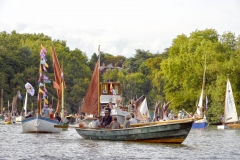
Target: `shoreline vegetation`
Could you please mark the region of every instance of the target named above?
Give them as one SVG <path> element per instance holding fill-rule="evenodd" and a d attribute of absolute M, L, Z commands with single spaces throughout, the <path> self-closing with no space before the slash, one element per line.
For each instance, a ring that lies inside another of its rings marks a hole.
<path fill-rule="evenodd" d="M 220 124 L 219 117 L 224 113 L 225 89 L 227 74 L 229 74 L 234 92 L 234 97 L 238 115 L 240 114 L 240 99 L 238 98 L 240 94 L 240 66 L 238 65 L 240 61 L 240 37 L 231 32 L 225 32 L 221 35 L 214 29 L 195 30 L 188 36 L 184 34 L 178 35 L 172 40 L 172 45 L 167 47 L 162 53 L 150 53 L 148 50 L 138 49 L 132 51 L 133 56 L 128 58 L 120 55 L 114 56 L 109 53 L 101 52 L 101 81 L 105 82 L 110 80 L 114 82 L 121 82 L 123 90 L 122 96 L 124 99 L 124 104 L 127 105 L 129 100 L 138 98 L 142 95 L 147 96 L 150 112 L 154 112 L 155 103 L 160 101 L 162 106 L 166 101 L 173 100 L 168 110 L 173 110 L 176 116 L 178 111 L 184 109 L 189 113 L 194 113 L 199 99 L 199 92 L 201 91 L 202 77 L 205 55 L 206 57 L 206 78 L 205 93 L 208 97 L 208 107 L 207 118 L 210 124 Z M 78 113 L 82 100 L 85 96 L 94 67 L 98 57 L 97 53 L 92 53 L 90 60 L 85 53 L 79 49 L 70 50 L 65 40 L 56 40 L 42 33 L 34 34 L 22 34 L 18 33 L 14 30 L 10 34 L 5 31 L 0 32 L 0 89 L 4 90 L 2 106 L 5 111 L 8 109 L 8 101 L 19 91 L 24 94 L 24 85 L 27 81 L 32 84 L 34 88 L 38 88 L 38 75 L 39 55 L 39 47 L 42 42 L 48 51 L 54 45 L 59 61 L 64 67 L 64 77 L 67 87 L 65 91 L 65 106 L 69 113 Z M 53 87 L 48 88 L 49 93 L 48 100 L 56 110 L 57 100 L 57 96 Z M 37 92 L 33 97 L 29 97 L 27 108 L 36 108 Z M 49 66 L 52 66 L 52 58 L 50 52 L 46 54 Z M 22 102 L 18 100 L 18 113 L 22 108 Z M 49 67 L 49 73 L 53 73 L 53 68 Z M 55 78 L 49 74 L 50 79 Z"/>

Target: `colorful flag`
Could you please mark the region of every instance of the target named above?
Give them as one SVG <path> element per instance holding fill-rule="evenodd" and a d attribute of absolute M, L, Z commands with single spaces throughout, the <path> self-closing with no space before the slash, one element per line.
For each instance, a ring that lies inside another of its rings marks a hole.
<path fill-rule="evenodd" d="M 35 91 L 33 87 L 30 83 L 27 82 L 25 85 L 25 87 L 28 93 L 32 96 L 35 94 Z"/>

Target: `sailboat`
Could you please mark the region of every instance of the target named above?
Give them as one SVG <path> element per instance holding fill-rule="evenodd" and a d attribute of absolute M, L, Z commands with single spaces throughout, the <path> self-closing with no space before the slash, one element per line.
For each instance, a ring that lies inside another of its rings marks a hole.
<path fill-rule="evenodd" d="M 224 117 L 222 119 L 222 125 L 218 125 L 217 128 L 219 129 L 236 128 L 240 128 L 240 124 L 232 124 L 230 123 L 234 123 L 238 121 L 238 117 L 236 108 L 234 100 L 234 98 L 230 81 L 227 77 L 226 93 L 225 98 L 224 115 Z"/>
<path fill-rule="evenodd" d="M 203 80 L 202 89 L 199 100 L 197 108 L 197 111 L 196 112 L 198 117 L 202 119 L 199 119 L 195 121 L 194 122 L 192 126 L 192 129 L 206 129 L 208 126 L 208 122 L 206 118 L 206 117 L 205 113 L 203 117 L 202 113 L 203 107 L 204 90 L 205 86 L 205 81 L 206 65 L 206 57 L 205 59 L 205 63 L 204 67 Z"/>
<path fill-rule="evenodd" d="M 44 111 L 48 109 L 47 107 L 48 103 L 47 97 L 48 92 L 46 86 L 47 83 L 50 83 L 49 77 L 45 75 L 44 76 L 44 72 L 47 72 L 48 64 L 45 62 L 47 61 L 46 56 L 47 50 L 41 45 L 40 57 L 39 74 L 39 78 L 38 82 L 39 86 L 38 93 L 38 104 L 36 112 L 34 117 L 32 116 L 22 120 L 22 132 L 25 133 L 58 133 L 62 130 L 59 128 L 54 128 L 54 125 L 57 125 L 61 123 L 57 120 L 53 119 L 49 117 L 45 117 L 41 116 L 42 110 L 42 106 Z M 34 88 L 30 85 L 24 87 L 28 88 L 27 89 L 27 92 L 31 94 Z M 27 98 L 27 93 L 26 95 L 26 100 Z M 25 101 L 25 105 L 27 104 Z"/>
<path fill-rule="evenodd" d="M 85 139 L 96 140 L 101 140 L 124 141 L 146 142 L 161 143 L 182 143 L 185 139 L 189 133 L 193 123 L 193 119 L 184 119 L 180 120 L 172 121 L 158 122 L 142 123 L 136 124 L 132 124 L 130 128 L 122 129 L 116 129 L 94 128 L 89 128 L 79 124 L 80 127 L 75 127 L 76 131 L 81 137 Z M 101 108 L 100 105 L 100 81 L 99 83 L 100 76 L 99 71 L 100 57 L 99 53 L 99 58 L 96 64 L 85 99 L 83 105 L 83 110 L 87 111 L 93 115 L 100 115 Z"/>

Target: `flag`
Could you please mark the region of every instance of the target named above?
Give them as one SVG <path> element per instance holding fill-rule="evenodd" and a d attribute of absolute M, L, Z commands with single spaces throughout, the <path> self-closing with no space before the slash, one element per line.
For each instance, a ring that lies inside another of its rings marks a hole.
<path fill-rule="evenodd" d="M 22 97 L 20 91 L 19 92 L 18 90 L 17 95 L 20 100 L 22 100 Z"/>
<path fill-rule="evenodd" d="M 167 114 L 167 110 L 171 103 L 171 102 L 171 101 L 166 104 L 165 105 L 165 102 L 162 108 L 163 113 L 163 117 L 164 117 L 168 116 L 165 114 Z"/>
<path fill-rule="evenodd" d="M 158 112 L 160 106 L 160 102 L 158 103 L 156 103 L 154 114 L 153 120 L 156 121 Z"/>
<path fill-rule="evenodd" d="M 206 95 L 206 107 L 205 105 L 206 109 L 207 111 L 208 109 L 208 100 Z"/>
<path fill-rule="evenodd" d="M 35 94 L 35 91 L 33 87 L 30 83 L 27 82 L 25 85 L 25 87 L 28 93 L 32 96 Z"/>

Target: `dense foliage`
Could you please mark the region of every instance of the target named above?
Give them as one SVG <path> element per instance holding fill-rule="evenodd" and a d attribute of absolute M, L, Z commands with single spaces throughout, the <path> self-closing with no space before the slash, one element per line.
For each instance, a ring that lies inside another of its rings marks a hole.
<path fill-rule="evenodd" d="M 237 65 L 240 61 L 240 37 L 236 37 L 233 33 L 227 32 L 220 35 L 213 29 L 200 30 L 193 31 L 189 36 L 183 34 L 178 36 L 172 41 L 172 45 L 162 53 L 152 53 L 136 48 L 134 56 L 127 58 L 123 56 L 114 56 L 109 53 L 101 52 L 101 65 L 106 65 L 110 64 L 123 69 L 118 69 L 108 70 L 101 78 L 102 81 L 110 80 L 121 82 L 123 87 L 123 96 L 126 104 L 130 99 L 139 97 L 143 94 L 147 97 L 149 109 L 153 112 L 155 103 L 158 101 L 164 102 L 172 100 L 170 107 L 176 112 L 182 108 L 189 112 L 195 112 L 196 108 L 196 102 L 198 101 L 202 87 L 203 78 L 204 62 L 206 56 L 206 73 L 205 96 L 207 95 L 209 104 L 208 117 L 211 123 L 219 123 L 219 116 L 223 114 L 227 74 L 231 82 L 238 112 L 240 115 L 240 99 L 238 98 L 240 93 L 240 66 Z M 63 67 L 66 85 L 65 96 L 65 106 L 70 113 L 76 113 L 86 92 L 98 55 L 94 52 L 90 60 L 80 49 L 70 50 L 65 41 L 59 40 L 53 40 L 49 37 L 43 34 L 19 34 L 13 31 L 9 34 L 4 31 L 0 33 L 0 87 L 4 92 L 4 107 L 7 108 L 7 101 L 12 99 L 19 89 L 24 97 L 25 93 L 24 83 L 29 82 L 37 89 L 40 45 L 42 43 L 48 51 L 47 57 L 49 66 L 48 74 L 53 80 L 53 73 L 51 51 L 52 44 L 54 45 L 59 61 Z M 56 92 L 53 88 L 51 83 L 47 86 L 49 93 L 49 100 L 55 107 L 57 100 Z M 37 93 L 32 97 L 29 96 L 28 107 L 32 106 L 36 109 L 37 101 Z M 22 101 L 18 102 L 20 112 Z"/>

